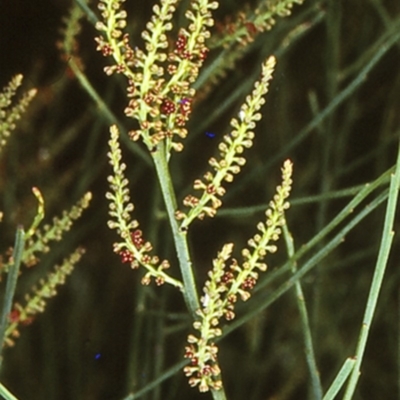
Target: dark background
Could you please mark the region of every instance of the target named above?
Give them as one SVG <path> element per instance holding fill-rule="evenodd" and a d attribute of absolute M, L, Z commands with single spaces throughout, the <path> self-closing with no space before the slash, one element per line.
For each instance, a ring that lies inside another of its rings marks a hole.
<path fill-rule="evenodd" d="M 72 3 L 66 0 L 0 0 L 0 87 L 4 87 L 17 72 L 25 75 L 23 89 L 38 88 L 38 94 L 0 158 L 1 209 L 4 213 L 0 238 L 4 253 L 12 245 L 16 224 L 29 225 L 37 206 L 30 187 L 39 186 L 46 200 L 46 222 L 70 207 L 89 189 L 94 195 L 90 208 L 62 241 L 32 269 L 23 268 L 16 295 L 21 303 L 26 292 L 79 244 L 84 246 L 87 252 L 68 281 L 30 327 L 22 327 L 15 347 L 5 349 L 1 381 L 20 399 L 123 400 L 131 390 L 139 390 L 181 359 L 190 324 L 182 298 L 169 287 L 140 286 L 141 271 L 131 271 L 111 250 L 117 235 L 107 228 L 106 177 L 111 172 L 106 159 L 109 121 L 77 81 L 57 44 L 62 38 L 63 19 Z M 350 197 L 332 198 L 331 192 L 372 181 L 395 163 L 400 121 L 399 44 L 395 44 L 367 75 L 361 85 L 338 107 L 296 143 L 297 137 L 319 112 L 329 105 L 361 72 L 380 47 L 379 40 L 400 22 L 400 6 L 398 1 L 307 1 L 294 7 L 291 17 L 278 19 L 273 30 L 260 34 L 242 59 L 217 85 L 200 88 L 183 154 L 175 155 L 171 166 L 179 201 L 189 192 L 192 180 L 203 173 L 208 158 L 216 152 L 218 138 L 229 131 L 229 121 L 251 88 L 246 84 L 257 79 L 261 62 L 268 54 L 276 54 L 278 62 L 253 148 L 247 151 L 247 165 L 231 185 L 224 201 L 227 209 L 267 204 L 280 180 L 280 166 L 285 158 L 293 159 L 295 167 L 292 206 L 287 216 L 297 249 L 310 240 L 350 201 Z M 353 356 L 375 262 L 383 223 L 383 205 L 346 236 L 344 243 L 302 280 L 309 309 L 317 359 L 324 388 L 328 387 L 346 357 Z M 305 360 L 299 317 L 293 292 L 287 294 L 221 342 L 220 358 L 228 399 L 307 399 L 308 372 Z M 356 399 L 399 399 L 399 338 L 400 315 L 398 242 L 396 238 L 364 361 Z M 171 274 L 179 276 L 154 171 L 124 143 L 123 152 L 137 219 L 160 256 L 172 260 Z M 229 213 L 193 225 L 190 240 L 200 289 L 217 251 L 228 241 L 237 243 L 237 252 L 255 232 L 255 224 L 264 217 L 262 212 L 245 210 L 244 218 Z M 135 125 L 122 115 L 126 102 L 123 77 L 106 77 L 102 69 L 109 61 L 95 51 L 95 28 L 84 18 L 76 55 L 87 78 L 126 130 Z M 188 387 L 184 373 L 179 371 L 142 398 L 149 399 L 183 399 L 212 398 Z M 140 33 L 150 15 L 153 1 L 126 1 L 131 39 L 141 46 Z M 244 2 L 223 0 L 216 14 L 219 26 L 226 24 Z M 282 251 L 269 259 L 270 271 L 276 271 L 287 258 L 281 240 Z M 244 314 L 257 303 L 250 301 L 238 310 Z M 268 293 L 278 286 L 279 280 L 263 288 Z M 212 49 L 208 64 L 218 55 L 219 49 Z M 327 195 L 315 201 L 310 196 L 320 194 Z M 232 91 L 242 89 L 236 99 Z M 99 15 L 92 0 L 91 9 Z M 252 8 L 256 0 L 244 5 Z M 215 132 L 214 139 L 204 133 Z"/>

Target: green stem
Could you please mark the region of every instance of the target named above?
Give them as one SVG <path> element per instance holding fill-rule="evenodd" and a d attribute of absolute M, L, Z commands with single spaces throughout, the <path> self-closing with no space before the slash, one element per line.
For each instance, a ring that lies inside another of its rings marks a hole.
<path fill-rule="evenodd" d="M 394 235 L 393 226 L 397 203 L 400 184 L 400 143 L 399 146 L 395 173 L 391 178 L 388 201 L 387 206 L 380 248 L 373 278 L 368 298 L 355 356 L 356 361 L 347 387 L 343 399 L 348 400 L 352 399 L 360 374 L 360 368 L 365 350 L 370 328 L 375 311 L 384 275 L 386 268 L 391 247 Z"/>
<path fill-rule="evenodd" d="M 291 267 L 291 263 L 300 259 L 309 252 L 340 225 L 349 215 L 353 214 L 355 209 L 372 193 L 382 186 L 386 186 L 390 179 L 391 174 L 393 174 L 395 168 L 393 167 L 386 171 L 379 177 L 375 180 L 364 185 L 362 190 L 338 213 L 334 219 L 319 232 L 308 242 L 303 245 L 296 253 L 292 259 L 276 271 L 276 273 L 272 272 L 270 276 L 272 278 L 261 282 L 255 288 L 254 293 L 264 289 L 268 285 L 270 284 L 273 279 L 276 279 L 286 273 Z M 291 201 L 291 205 L 295 202 Z"/>
<path fill-rule="evenodd" d="M 78 5 L 86 15 L 87 18 L 92 25 L 95 26 L 95 25 L 99 20 L 95 13 L 90 9 L 84 0 L 75 0 L 75 4 L 76 2 Z"/>
<path fill-rule="evenodd" d="M 256 169 L 248 175 L 248 182 L 252 182 L 253 176 L 265 173 L 271 165 L 282 159 L 301 143 L 329 116 L 351 96 L 355 93 L 358 88 L 364 83 L 368 76 L 376 65 L 394 45 L 398 43 L 400 36 L 399 24 L 396 23 L 389 32 L 384 33 L 374 46 L 377 50 L 369 62 L 364 62 L 364 67 L 357 75 L 353 81 L 345 88 L 335 96 L 333 100 L 300 131 L 296 135 L 281 151 L 277 152 L 266 161 L 263 164 L 261 169 Z M 231 189 L 229 193 L 231 197 L 236 195 L 236 191 L 240 186 Z"/>
<path fill-rule="evenodd" d="M 226 396 L 223 386 L 221 389 L 217 390 L 211 390 L 213 398 L 213 400 L 226 400 Z"/>
<path fill-rule="evenodd" d="M 356 361 L 352 358 L 348 358 L 345 362 L 331 385 L 323 398 L 323 400 L 333 400 L 339 392 L 342 387 L 350 374 L 354 366 L 355 362 Z"/>
<path fill-rule="evenodd" d="M 10 392 L 9 391 L 4 385 L 0 383 L 0 395 L 6 400 L 18 400 L 17 397 L 16 397 Z"/>
<path fill-rule="evenodd" d="M 200 307 L 192 266 L 187 240 L 187 233 L 180 230 L 175 215 L 177 208 L 177 203 L 170 175 L 165 152 L 165 146 L 163 142 L 159 142 L 156 151 L 152 153 L 166 208 L 170 225 L 172 230 L 174 241 L 184 285 L 183 295 L 187 306 L 194 318 L 196 317 L 196 312 Z"/>
<path fill-rule="evenodd" d="M 112 124 L 117 124 L 121 132 L 125 131 L 122 125 L 106 103 L 95 89 L 84 73 L 81 70 L 76 62 L 74 57 L 70 56 L 68 63 L 69 66 L 78 80 L 82 87 L 92 99 L 98 108 L 99 114 L 104 116 L 107 121 Z M 151 165 L 151 161 L 146 152 L 135 143 L 130 140 L 126 135 L 121 135 L 121 138 L 133 153 L 139 157 L 147 166 Z"/>
<path fill-rule="evenodd" d="M 323 398 L 322 386 L 316 361 L 308 313 L 300 279 L 295 284 L 296 298 L 301 320 L 302 329 L 304 337 L 305 354 L 311 377 L 311 385 L 313 393 L 313 398 L 320 400 Z M 289 258 L 291 260 L 295 253 L 293 239 L 286 224 L 282 227 Z M 297 265 L 294 260 L 291 268 L 294 275 L 297 271 Z"/>
<path fill-rule="evenodd" d="M 298 280 L 302 278 L 310 271 L 322 262 L 325 257 L 343 242 L 343 238 L 366 217 L 382 203 L 387 198 L 388 194 L 384 192 L 371 201 L 368 206 L 362 210 L 345 225 L 323 248 L 302 263 L 303 265 L 300 269 L 271 293 L 267 295 L 247 313 L 233 322 L 224 329 L 223 336 L 217 339 L 219 339 L 226 336 L 256 315 L 260 313 L 272 304 L 292 287 Z M 297 254 L 301 253 L 303 249 L 300 249 L 290 262 L 298 259 Z M 280 270 L 287 268 L 283 266 Z M 270 284 L 275 281 L 270 280 Z M 279 275 L 275 275 L 276 279 Z M 290 266 L 289 261 L 287 264 Z"/>
<path fill-rule="evenodd" d="M 4 343 L 6 330 L 8 325 L 8 318 L 11 311 L 13 299 L 15 291 L 22 257 L 25 243 L 25 235 L 24 231 L 22 227 L 18 227 L 17 229 L 13 253 L 12 257 L 13 263 L 9 268 L 7 281 L 3 307 L 2 313 L 0 319 L 0 351 L 2 351 Z M 0 368 L 2 361 L 2 357 L 0 357 Z"/>
<path fill-rule="evenodd" d="M 187 235 L 186 231 L 181 231 L 175 217 L 175 212 L 177 209 L 177 203 L 168 167 L 165 147 L 164 143 L 160 142 L 156 151 L 152 154 L 166 207 L 169 221 L 172 231 L 184 285 L 184 290 L 183 292 L 186 304 L 194 319 L 196 318 L 196 312 L 200 307 L 192 266 L 187 240 Z M 226 400 L 225 390 L 222 388 L 219 390 L 212 390 L 212 395 L 214 400 Z"/>

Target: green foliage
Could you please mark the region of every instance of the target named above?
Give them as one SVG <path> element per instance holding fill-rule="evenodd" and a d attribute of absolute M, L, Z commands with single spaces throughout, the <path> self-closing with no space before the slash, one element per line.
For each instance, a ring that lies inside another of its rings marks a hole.
<path fill-rule="evenodd" d="M 396 214 L 400 181 L 400 159 L 396 152 L 399 135 L 399 76 L 395 61 L 400 35 L 400 7 L 393 0 L 373 0 L 361 3 L 336 0 L 225 0 L 154 0 L 146 3 L 129 0 L 71 0 L 69 4 L 46 1 L 3 7 L 0 17 L 0 34 L 3 42 L 0 77 L 5 83 L 20 70 L 24 76 L 16 75 L 0 94 L 0 179 L 2 220 L 0 272 L 2 280 L 0 322 L 1 373 L 0 394 L 7 400 L 72 398 L 165 400 L 170 399 L 258 400 L 266 398 L 323 400 L 391 397 L 398 389 L 397 327 L 399 274 L 395 249 L 398 244 Z M 85 251 L 85 268 L 74 268 Z M 282 182 L 277 176 L 282 163 Z M 44 213 L 58 217 L 45 219 Z"/>

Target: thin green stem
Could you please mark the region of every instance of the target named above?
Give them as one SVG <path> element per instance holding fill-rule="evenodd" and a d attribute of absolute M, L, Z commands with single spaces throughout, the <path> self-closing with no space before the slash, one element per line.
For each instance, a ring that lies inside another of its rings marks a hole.
<path fill-rule="evenodd" d="M 141 389 L 133 393 L 128 394 L 123 400 L 136 400 L 142 397 L 147 393 L 158 386 L 163 382 L 178 373 L 184 366 L 188 364 L 188 360 L 184 360 L 177 363 L 162 374 L 154 380 Z"/>
<path fill-rule="evenodd" d="M 282 152 L 288 153 L 287 152 L 292 149 L 300 143 L 323 121 L 340 105 L 361 86 L 367 78 L 368 74 L 390 49 L 400 38 L 400 32 L 393 29 L 387 37 L 384 33 L 385 40 L 371 59 L 349 85 L 335 96 L 332 100 L 317 116 L 312 119 L 313 120 L 297 134 L 294 140 L 279 153 L 269 161 L 270 166 L 277 159 L 282 158 Z"/>
<path fill-rule="evenodd" d="M 323 395 L 321 382 L 315 356 L 313 343 L 308 313 L 302 286 L 299 279 L 295 284 L 296 298 L 301 320 L 302 329 L 304 337 L 305 354 L 310 373 L 313 398 L 316 399 L 321 400 Z M 282 227 L 289 258 L 293 257 L 295 252 L 292 235 L 290 233 L 286 224 Z M 294 275 L 297 271 L 297 267 L 296 262 L 292 262 L 292 272 Z"/>
<path fill-rule="evenodd" d="M 323 400 L 333 400 L 336 396 L 339 391 L 342 387 L 350 374 L 353 368 L 355 363 L 355 359 L 351 358 L 347 358 L 345 362 L 334 380 L 323 398 Z"/>
<path fill-rule="evenodd" d="M 23 227 L 18 227 L 17 229 L 13 252 L 12 258 L 13 262 L 9 269 L 3 306 L 2 313 L 0 319 L 0 351 L 2 351 L 4 343 L 6 330 L 8 325 L 8 317 L 11 311 L 12 305 L 18 277 L 19 271 L 20 266 L 23 254 L 25 242 L 25 233 Z M 0 368 L 2 363 L 2 357 L 0 357 Z"/>
<path fill-rule="evenodd" d="M 0 395 L 6 400 L 18 400 L 4 385 L 0 383 Z"/>
<path fill-rule="evenodd" d="M 175 212 L 177 208 L 177 203 L 168 167 L 165 151 L 165 147 L 163 143 L 159 143 L 157 150 L 152 154 L 154 161 L 168 215 L 169 222 L 173 233 L 174 241 L 184 284 L 184 296 L 187 306 L 191 313 L 193 318 L 196 318 L 196 312 L 200 307 L 192 266 L 187 240 L 187 232 L 181 231 L 175 217 Z M 214 400 L 226 400 L 226 396 L 223 387 L 219 390 L 212 390 L 212 395 Z"/>
<path fill-rule="evenodd" d="M 351 82 L 330 101 L 329 104 L 302 129 L 295 135 L 293 140 L 285 146 L 279 151 L 262 164 L 262 168 L 257 168 L 248 174 L 248 184 L 250 184 L 255 176 L 259 176 L 267 171 L 270 166 L 283 158 L 306 139 L 317 127 L 341 105 L 363 85 L 372 70 L 385 55 L 400 39 L 400 33 L 399 26 L 396 24 L 390 31 L 386 33 L 378 40 L 379 44 L 376 51 L 369 61 L 364 61 L 364 67 Z M 230 190 L 225 199 L 236 195 L 238 190 L 244 190 L 239 186 Z"/>
<path fill-rule="evenodd" d="M 355 208 L 361 204 L 367 197 L 381 186 L 388 183 L 390 179 L 390 175 L 394 172 L 394 168 L 390 168 L 374 181 L 363 185 L 363 189 L 338 213 L 336 217 L 319 232 L 308 242 L 301 247 L 296 253 L 293 258 L 277 271 L 270 274 L 270 279 L 266 279 L 258 284 L 253 291 L 258 292 L 270 284 L 273 279 L 277 278 L 288 271 L 291 267 L 290 263 L 299 259 L 314 248 L 324 238 L 340 225 L 344 220 L 354 213 Z"/>
<path fill-rule="evenodd" d="M 84 73 L 80 69 L 73 56 L 71 56 L 68 62 L 69 66 L 82 87 L 87 93 L 95 103 L 99 110 L 99 115 L 103 115 L 108 122 L 112 124 L 117 124 L 120 131 L 125 131 L 122 125 L 106 103 L 95 89 Z M 143 161 L 147 165 L 151 165 L 151 161 L 147 153 L 135 143 L 128 139 L 126 135 L 121 135 L 122 140 L 128 145 L 129 149 Z"/>
<path fill-rule="evenodd" d="M 344 400 L 350 400 L 353 396 L 360 374 L 360 369 L 367 342 L 369 331 L 375 311 L 381 287 L 389 256 L 394 235 L 393 227 L 397 203 L 400 184 L 400 142 L 399 146 L 395 172 L 391 179 L 387 206 L 380 248 L 373 278 L 368 298 L 355 356 L 356 362 L 353 370 L 344 396 Z"/>
<path fill-rule="evenodd" d="M 352 197 L 360 192 L 365 186 L 364 184 L 343 189 L 335 190 L 320 194 L 317 195 L 303 196 L 299 198 L 294 198 L 290 200 L 291 207 L 305 204 L 309 204 L 319 202 L 325 200 L 330 200 L 338 199 L 346 197 Z M 263 212 L 267 207 L 265 203 L 261 204 L 252 206 L 234 207 L 229 208 L 229 207 L 219 210 L 215 218 L 245 218 L 259 212 Z"/>
<path fill-rule="evenodd" d="M 30 227 L 24 236 L 25 241 L 26 240 L 32 237 L 40 223 L 44 218 L 45 214 L 44 205 L 44 200 L 40 191 L 37 187 L 32 187 L 32 191 L 38 201 L 38 209 L 35 217 Z"/>
<path fill-rule="evenodd" d="M 226 400 L 226 396 L 223 386 L 221 389 L 217 390 L 211 390 L 212 394 L 214 400 Z"/>
<path fill-rule="evenodd" d="M 196 316 L 196 311 L 200 308 L 199 299 L 192 267 L 192 263 L 187 240 L 187 233 L 180 230 L 178 223 L 175 217 L 175 213 L 177 209 L 177 203 L 167 162 L 164 143 L 160 142 L 156 151 L 152 153 L 166 208 L 170 225 L 172 230 L 175 246 L 177 253 L 184 286 L 183 294 L 185 299 L 186 304 L 194 319 Z"/>
<path fill-rule="evenodd" d="M 303 266 L 294 274 L 282 284 L 278 288 L 254 305 L 251 310 L 224 329 L 224 333 L 219 339 L 227 335 L 261 312 L 294 286 L 297 281 L 303 277 L 307 273 L 320 264 L 323 259 L 338 246 L 343 242 L 343 238 L 367 216 L 381 204 L 388 197 L 387 192 L 381 194 L 375 199 L 370 202 L 368 207 L 363 209 L 341 230 L 326 244 L 324 248 L 320 250 L 307 261 L 303 262 Z M 297 254 L 301 252 L 301 248 L 296 254 L 291 261 L 298 259 Z"/>
<path fill-rule="evenodd" d="M 92 25 L 95 26 L 95 25 L 99 20 L 95 13 L 90 9 L 84 0 L 75 0 L 75 4 L 76 2 L 78 5 L 83 11 L 86 14 L 87 18 Z"/>

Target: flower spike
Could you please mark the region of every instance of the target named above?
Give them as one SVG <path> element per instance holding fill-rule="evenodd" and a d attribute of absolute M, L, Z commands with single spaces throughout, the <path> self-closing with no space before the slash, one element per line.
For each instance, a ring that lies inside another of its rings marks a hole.
<path fill-rule="evenodd" d="M 16 127 L 16 123 L 21 117 L 36 94 L 37 93 L 37 89 L 32 89 L 24 93 L 16 104 L 12 105 L 14 97 L 23 80 L 23 75 L 19 74 L 12 78 L 8 85 L 0 92 L 0 152 L 5 145 L 7 140 L 11 133 Z"/>
<path fill-rule="evenodd" d="M 244 152 L 245 148 L 249 148 L 253 145 L 254 131 L 257 122 L 262 118 L 261 113 L 258 112 L 265 101 L 264 97 L 268 90 L 269 85 L 276 62 L 274 57 L 270 56 L 262 66 L 261 79 L 256 82 L 251 95 L 248 95 L 245 102 L 242 106 L 239 113 L 239 118 L 232 118 L 231 125 L 233 129 L 229 135 L 225 135 L 222 142 L 219 145 L 220 157 L 218 160 L 214 157 L 209 160 L 209 164 L 213 168 L 214 173 L 209 171 L 204 175 L 203 180 L 199 179 L 195 180 L 194 185 L 194 189 L 203 191 L 202 195 L 198 198 L 192 195 L 188 195 L 183 202 L 185 206 L 191 208 L 187 214 L 181 211 L 177 211 L 176 216 L 177 220 L 182 220 L 181 225 L 181 229 L 186 229 L 195 218 L 203 219 L 206 215 L 211 217 L 215 216 L 217 210 L 222 204 L 220 199 L 225 193 L 225 189 L 222 185 L 224 181 L 228 182 L 232 182 L 235 175 L 239 173 L 246 160 L 241 154 Z"/>
<path fill-rule="evenodd" d="M 185 347 L 185 357 L 190 359 L 191 363 L 183 369 L 189 380 L 189 385 L 198 387 L 201 392 L 207 391 L 211 389 L 217 390 L 221 388 L 220 373 L 217 357 L 218 349 L 215 343 L 215 338 L 222 335 L 222 331 L 219 327 L 220 320 L 223 316 L 228 321 L 235 317 L 234 308 L 239 296 L 244 302 L 250 298 L 250 293 L 257 281 L 260 272 L 265 271 L 267 267 L 263 260 L 267 253 L 272 253 L 276 251 L 276 246 L 270 243 L 277 241 L 281 232 L 281 226 L 285 223 L 284 212 L 289 206 L 287 199 L 290 193 L 292 182 L 292 161 L 286 160 L 282 169 L 282 184 L 277 187 L 277 191 L 266 212 L 266 223 L 261 222 L 256 226 L 260 232 L 247 242 L 252 251 L 246 248 L 242 250 L 243 263 L 239 264 L 237 260 L 231 257 L 233 247 L 231 243 L 224 245 L 213 262 L 213 269 L 208 273 L 209 277 L 203 289 L 202 306 L 197 312 L 199 319 L 193 325 L 194 329 L 199 331 L 199 336 L 189 335 L 188 340 L 189 345 Z M 229 262 L 229 269 L 225 268 Z"/>
<path fill-rule="evenodd" d="M 114 244 L 114 252 L 119 254 L 123 263 L 129 263 L 133 269 L 143 266 L 147 271 L 142 280 L 142 284 L 146 285 L 150 284 L 151 278 L 155 278 L 156 285 L 161 285 L 166 282 L 182 290 L 183 286 L 181 282 L 169 276 L 165 271 L 170 266 L 167 260 L 160 261 L 158 257 L 147 254 L 152 251 L 152 247 L 151 243 L 144 240 L 139 225 L 138 221 L 131 218 L 131 213 L 134 209 L 134 205 L 130 201 L 130 197 L 128 187 L 128 180 L 124 177 L 125 164 L 121 162 L 122 156 L 118 141 L 119 133 L 115 125 L 110 128 L 111 138 L 109 142 L 110 150 L 108 154 L 109 160 L 113 170 L 113 174 L 108 179 L 111 191 L 106 193 L 106 198 L 110 201 L 109 210 L 110 219 L 108 225 L 110 229 L 116 229 L 121 239 L 122 240 Z"/>
<path fill-rule="evenodd" d="M 48 300 L 57 295 L 57 287 L 64 284 L 67 278 L 73 271 L 75 266 L 85 252 L 83 248 L 77 248 L 74 252 L 59 265 L 55 267 L 54 271 L 49 274 L 45 279 L 41 279 L 38 284 L 32 288 L 32 294 L 26 294 L 24 300 L 24 305 L 16 302 L 9 316 L 9 323 L 5 335 L 5 345 L 10 347 L 14 345 L 15 339 L 20 336 L 19 329 L 19 325 L 29 325 L 39 313 L 44 313 Z"/>

